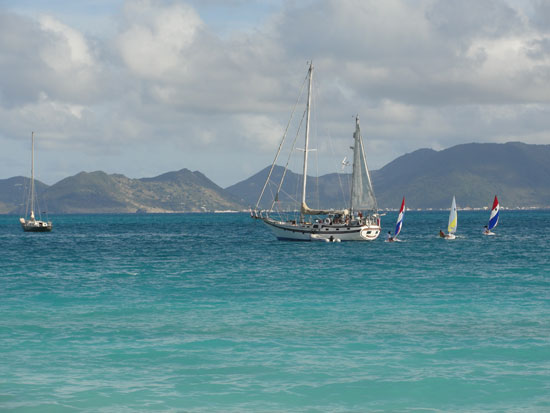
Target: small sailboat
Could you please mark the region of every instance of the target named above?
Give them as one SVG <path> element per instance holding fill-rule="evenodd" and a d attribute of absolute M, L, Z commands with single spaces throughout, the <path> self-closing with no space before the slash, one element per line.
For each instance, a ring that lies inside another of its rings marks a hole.
<path fill-rule="evenodd" d="M 457 227 L 457 212 L 455 196 L 453 196 L 449 218 L 447 231 L 447 235 L 440 231 L 440 237 L 447 239 L 454 239 L 456 238 L 455 234 Z"/>
<path fill-rule="evenodd" d="M 303 161 L 301 201 L 298 206 L 299 216 L 292 219 L 274 218 L 271 213 L 275 213 L 274 206 L 278 201 L 286 171 L 286 167 L 269 210 L 260 210 L 259 206 L 263 195 L 270 181 L 273 170 L 284 141 L 284 136 L 255 208 L 251 213 L 252 218 L 261 219 L 273 232 L 276 237 L 280 240 L 337 242 L 344 241 L 373 241 L 381 234 L 380 217 L 366 160 L 365 149 L 361 135 L 358 115 L 355 120 L 355 126 L 353 151 L 351 185 L 349 207 L 340 209 L 318 209 L 310 208 L 306 201 L 306 189 L 308 177 L 308 154 L 312 151 L 309 147 L 310 113 L 312 101 L 312 85 L 313 65 L 310 63 L 308 73 L 308 93 L 305 114 L 305 137 L 303 149 L 296 149 L 303 151 Z M 346 158 L 341 163 L 345 167 L 348 163 Z"/>
<path fill-rule="evenodd" d="M 394 234 L 392 237 L 390 232 L 387 241 L 389 242 L 400 241 L 397 237 L 401 231 L 403 222 L 403 219 L 405 207 L 405 199 L 403 196 L 403 198 L 396 225 Z"/>
<path fill-rule="evenodd" d="M 25 232 L 48 232 L 52 230 L 52 221 L 41 221 L 40 211 L 39 214 L 39 219 L 35 219 L 34 207 L 35 209 L 36 198 L 34 180 L 34 132 L 32 132 L 32 139 L 31 162 L 31 177 L 30 184 L 29 199 L 27 202 L 27 209 L 30 202 L 30 214 L 28 219 L 21 217 L 20 220 L 22 227 Z"/>
<path fill-rule="evenodd" d="M 500 209 L 498 200 L 496 195 L 495 195 L 493 204 L 491 212 L 488 226 L 485 226 L 484 235 L 495 235 L 491 230 L 497 226 L 499 218 L 499 209 Z"/>

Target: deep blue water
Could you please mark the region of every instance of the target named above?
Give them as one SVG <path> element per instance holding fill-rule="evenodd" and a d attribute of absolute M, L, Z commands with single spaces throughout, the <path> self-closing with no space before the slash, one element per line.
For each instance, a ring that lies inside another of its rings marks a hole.
<path fill-rule="evenodd" d="M 459 212 L 458 240 L 448 241 L 437 238 L 438 229 L 446 227 L 448 212 L 406 212 L 401 243 L 385 243 L 383 237 L 373 243 L 301 243 L 276 241 L 267 227 L 243 214 L 121 215 L 53 216 L 54 232 L 47 234 L 22 233 L 16 217 L 0 216 L 0 411 L 58 412 L 211 411 L 235 412 L 316 411 L 385 411 L 446 412 L 505 411 L 550 412 L 550 276 L 548 231 L 550 211 L 502 211 L 495 238 L 480 235 L 490 212 Z M 396 212 L 382 218 L 384 232 L 394 228 Z"/>

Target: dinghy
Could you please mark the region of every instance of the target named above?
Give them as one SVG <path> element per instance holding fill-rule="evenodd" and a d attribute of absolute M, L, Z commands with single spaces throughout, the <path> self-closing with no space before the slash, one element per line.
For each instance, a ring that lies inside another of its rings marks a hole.
<path fill-rule="evenodd" d="M 455 196 L 453 196 L 449 218 L 447 232 L 447 234 L 444 234 L 441 230 L 440 232 L 440 236 L 446 239 L 454 239 L 456 238 L 455 234 L 457 227 L 457 212 Z"/>
<path fill-rule="evenodd" d="M 483 233 L 485 235 L 495 235 L 495 233 L 491 231 L 491 230 L 497 226 L 499 218 L 499 204 L 496 194 L 495 196 L 491 212 L 488 226 L 485 226 L 485 229 Z"/>
<path fill-rule="evenodd" d="M 402 227 L 404 213 L 405 205 L 405 199 L 403 196 L 403 198 L 396 224 L 395 231 L 393 236 L 392 237 L 390 232 L 387 241 L 388 242 L 400 241 L 397 237 L 401 231 Z"/>
<path fill-rule="evenodd" d="M 333 237 L 332 235 L 327 237 L 319 234 L 311 234 L 310 237 L 311 241 L 330 242 L 341 242 L 341 239 Z"/>

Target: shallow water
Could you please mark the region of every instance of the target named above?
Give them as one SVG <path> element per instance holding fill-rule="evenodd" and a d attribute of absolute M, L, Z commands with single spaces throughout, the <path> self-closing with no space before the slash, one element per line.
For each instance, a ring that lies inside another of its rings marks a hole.
<path fill-rule="evenodd" d="M 53 216 L 54 232 L 47 234 L 22 233 L 16 217 L 0 216 L 0 411 L 83 411 L 87 412 L 154 411 L 442 411 L 550 411 L 550 292 L 549 243 L 545 232 L 550 223 L 550 211 L 503 211 L 494 238 L 480 235 L 490 212 L 459 211 L 458 238 L 454 241 L 438 239 L 438 230 L 446 226 L 448 212 L 406 212 L 400 243 L 386 243 L 381 239 L 371 243 L 301 243 L 276 241 L 267 227 L 243 214 L 114 215 Z M 384 233 L 394 228 L 396 212 L 382 218 Z"/>

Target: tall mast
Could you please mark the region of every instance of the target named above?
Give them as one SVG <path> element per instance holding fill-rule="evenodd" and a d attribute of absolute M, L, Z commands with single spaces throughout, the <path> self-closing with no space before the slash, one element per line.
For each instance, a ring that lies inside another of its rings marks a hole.
<path fill-rule="evenodd" d="M 356 114 L 356 129 L 354 133 L 353 159 L 352 168 L 352 182 L 351 189 L 350 208 L 350 212 L 352 215 L 356 206 L 354 200 L 356 193 L 355 182 L 357 182 L 360 164 L 361 160 L 360 159 L 360 137 L 359 118 Z"/>
<path fill-rule="evenodd" d="M 30 216 L 32 221 L 34 218 L 34 200 L 35 196 L 34 191 L 35 193 L 34 182 L 34 132 L 32 132 L 32 136 L 31 165 L 31 214 Z"/>
<path fill-rule="evenodd" d="M 309 129 L 310 121 L 311 94 L 312 88 L 312 75 L 313 69 L 312 62 L 310 62 L 309 73 L 308 71 L 309 77 L 308 95 L 306 116 L 305 139 L 304 151 L 303 174 L 303 181 L 302 194 L 301 205 L 300 222 L 303 222 L 303 210 L 306 203 L 306 186 L 307 180 L 308 158 Z"/>

